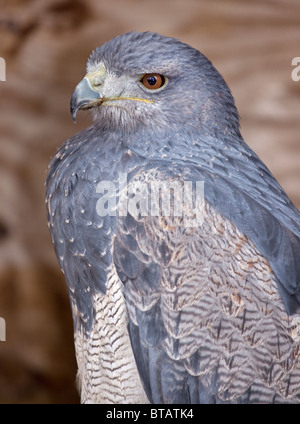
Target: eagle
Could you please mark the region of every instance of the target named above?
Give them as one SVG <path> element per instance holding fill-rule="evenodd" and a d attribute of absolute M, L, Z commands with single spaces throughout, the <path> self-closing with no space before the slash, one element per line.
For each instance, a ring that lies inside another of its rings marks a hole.
<path fill-rule="evenodd" d="M 92 52 L 87 62 L 86 75 L 76 87 L 71 99 L 71 112 L 74 122 L 79 110 L 91 110 L 93 125 L 65 141 L 51 160 L 46 183 L 46 204 L 48 223 L 57 258 L 66 280 L 74 324 L 74 341 L 78 366 L 77 381 L 82 403 L 182 404 L 211 403 L 300 403 L 300 214 L 269 170 L 244 141 L 240 132 L 239 116 L 231 92 L 223 78 L 208 59 L 196 49 L 176 39 L 151 32 L 130 32 L 114 38 Z"/>

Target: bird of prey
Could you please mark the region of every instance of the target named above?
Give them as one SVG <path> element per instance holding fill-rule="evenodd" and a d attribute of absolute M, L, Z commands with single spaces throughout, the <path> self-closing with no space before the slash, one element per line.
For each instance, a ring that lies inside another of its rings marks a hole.
<path fill-rule="evenodd" d="M 82 403 L 300 403 L 300 214 L 268 169 L 244 141 L 240 132 L 238 113 L 228 86 L 210 61 L 196 49 L 178 40 L 149 32 L 131 32 L 116 37 L 93 51 L 87 63 L 87 74 L 77 86 L 71 100 L 71 113 L 75 121 L 78 110 L 91 109 L 93 125 L 70 138 L 60 147 L 50 163 L 46 199 L 49 226 L 57 257 L 66 280 L 73 314 L 75 347 L 78 366 L 78 383 Z"/>

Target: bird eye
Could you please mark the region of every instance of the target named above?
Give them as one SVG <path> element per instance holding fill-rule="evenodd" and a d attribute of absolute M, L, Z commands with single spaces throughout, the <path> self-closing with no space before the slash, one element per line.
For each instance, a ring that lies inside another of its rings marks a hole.
<path fill-rule="evenodd" d="M 154 90 L 161 88 L 165 83 L 165 78 L 163 75 L 157 74 L 152 74 L 148 73 L 148 74 L 143 75 L 140 81 L 147 89 Z"/>

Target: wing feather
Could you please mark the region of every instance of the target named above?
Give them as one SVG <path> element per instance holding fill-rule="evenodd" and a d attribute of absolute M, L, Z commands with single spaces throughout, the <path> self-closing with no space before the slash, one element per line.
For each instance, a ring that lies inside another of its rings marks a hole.
<path fill-rule="evenodd" d="M 116 267 L 123 277 L 124 292 L 130 319 L 130 334 L 137 364 L 149 398 L 156 402 L 198 402 L 204 399 L 214 402 L 279 401 L 300 401 L 300 388 L 294 384 L 289 386 L 287 381 L 300 379 L 299 346 L 300 318 L 288 316 L 279 288 L 278 280 L 270 263 L 254 243 L 227 218 L 222 215 L 205 199 L 203 223 L 197 227 L 185 227 L 182 217 L 127 216 L 119 218 L 114 245 Z M 262 248 L 274 248 L 270 255 L 277 258 L 284 254 L 279 244 L 285 241 L 284 229 L 276 219 L 268 224 L 269 212 L 259 211 L 257 216 L 260 235 L 269 239 L 262 241 Z M 136 265 L 132 273 L 132 260 L 122 262 L 118 256 L 118 244 L 126 250 L 126 241 L 129 227 L 135 242 L 129 244 L 130 254 L 144 265 Z M 142 182 L 168 178 L 168 171 L 156 169 L 136 174 L 135 179 Z M 243 198 L 239 193 L 235 195 L 236 202 L 231 213 L 244 212 L 244 218 L 248 216 L 245 207 L 253 209 L 253 199 Z M 169 177 L 174 179 L 174 168 Z M 217 202 L 226 201 L 224 196 Z M 252 223 L 248 222 L 250 232 Z M 266 378 L 274 374 L 274 378 Z M 177 390 L 170 388 L 175 385 Z"/>

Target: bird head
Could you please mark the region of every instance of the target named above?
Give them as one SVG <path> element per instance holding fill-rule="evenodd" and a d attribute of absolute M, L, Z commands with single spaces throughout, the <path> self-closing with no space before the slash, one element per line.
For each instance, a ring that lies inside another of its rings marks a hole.
<path fill-rule="evenodd" d="M 96 123 L 101 127 L 112 129 L 117 127 L 128 130 L 136 130 L 138 126 L 146 126 L 151 128 L 170 127 L 196 126 L 206 132 L 239 132 L 239 119 L 230 90 L 222 77 L 207 58 L 197 50 L 190 46 L 175 39 L 150 32 L 139 33 L 131 32 L 114 38 L 92 52 L 87 64 L 87 74 L 77 86 L 71 100 L 71 111 L 72 117 L 75 123 L 78 110 L 91 109 Z"/>

